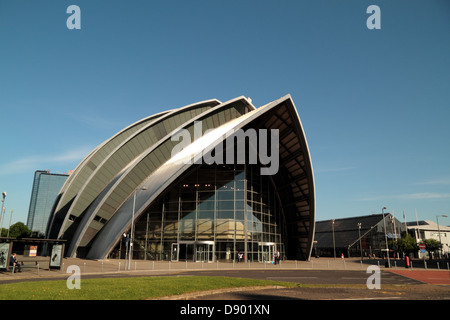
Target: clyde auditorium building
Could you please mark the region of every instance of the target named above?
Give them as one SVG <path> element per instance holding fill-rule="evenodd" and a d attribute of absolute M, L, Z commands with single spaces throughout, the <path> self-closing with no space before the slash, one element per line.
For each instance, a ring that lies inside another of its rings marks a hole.
<path fill-rule="evenodd" d="M 131 246 L 133 259 L 184 261 L 233 261 L 242 253 L 246 261 L 270 261 L 278 250 L 282 259 L 310 259 L 314 236 L 315 216 L 315 193 L 313 171 L 308 147 L 302 125 L 291 96 L 288 95 L 256 109 L 248 98 L 240 97 L 223 103 L 214 99 L 159 113 L 141 120 L 124 129 L 94 149 L 77 167 L 64 184 L 56 200 L 47 228 L 47 238 L 66 240 L 65 256 L 91 259 L 124 258 Z M 238 132 L 247 144 L 239 146 Z"/>

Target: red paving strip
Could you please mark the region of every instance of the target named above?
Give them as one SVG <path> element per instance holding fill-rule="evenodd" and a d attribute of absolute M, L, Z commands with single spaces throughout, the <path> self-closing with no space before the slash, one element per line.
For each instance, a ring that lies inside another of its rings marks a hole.
<path fill-rule="evenodd" d="M 389 270 L 390 272 L 398 274 L 407 277 L 430 284 L 450 285 L 450 271 L 439 271 L 417 270 Z"/>

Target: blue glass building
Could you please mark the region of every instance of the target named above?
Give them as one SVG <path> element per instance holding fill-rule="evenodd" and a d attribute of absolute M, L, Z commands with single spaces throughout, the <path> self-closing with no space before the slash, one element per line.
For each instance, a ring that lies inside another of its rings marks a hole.
<path fill-rule="evenodd" d="M 27 227 L 35 234 L 45 234 L 48 222 L 48 219 L 52 210 L 53 205 L 57 197 L 59 192 L 69 175 L 65 174 L 54 174 L 47 171 L 39 170 L 35 172 L 27 220 Z"/>

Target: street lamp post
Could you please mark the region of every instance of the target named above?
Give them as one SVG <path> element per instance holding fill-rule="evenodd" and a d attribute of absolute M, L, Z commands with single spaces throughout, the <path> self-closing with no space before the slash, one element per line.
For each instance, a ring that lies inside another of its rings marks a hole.
<path fill-rule="evenodd" d="M 384 226 L 385 242 L 386 247 L 386 251 L 388 262 L 388 266 L 390 269 L 390 262 L 389 253 L 387 237 L 386 230 L 386 225 L 384 211 L 386 208 L 387 207 L 383 207 L 382 210 L 383 220 Z"/>
<path fill-rule="evenodd" d="M 3 228 L 3 223 L 5 219 L 5 216 L 6 208 L 5 206 L 0 214 L 0 233 L 1 235 L 1 231 Z"/>
<path fill-rule="evenodd" d="M 361 223 L 356 224 L 358 225 L 359 239 L 360 250 L 361 260 L 363 259 L 362 247 L 361 242 Z"/>
<path fill-rule="evenodd" d="M 335 241 L 334 229 L 335 219 L 332 219 L 332 229 L 333 241 L 334 257 L 335 259 L 336 257 Z"/>
<path fill-rule="evenodd" d="M 442 257 L 442 252 L 443 246 L 441 241 L 441 237 L 439 223 L 438 217 L 448 217 L 448 215 L 438 215 L 436 216 L 438 229 L 439 241 L 441 243 L 441 247 L 439 251 L 440 260 Z"/>
<path fill-rule="evenodd" d="M 2 222 L 3 208 L 5 204 L 6 192 L 7 191 L 3 191 L 2 196 L 2 210 L 0 210 L 0 223 Z"/>
<path fill-rule="evenodd" d="M 125 250 L 126 250 L 125 254 L 125 258 L 124 271 L 125 269 L 127 259 L 128 261 L 128 256 L 129 240 L 129 235 L 125 233 L 124 232 L 123 236 L 125 240 Z"/>
<path fill-rule="evenodd" d="M 7 237 L 9 237 L 10 230 L 12 217 L 13 213 L 13 210 L 11 210 L 11 214 L 9 222 L 9 224 L 8 228 Z"/>
<path fill-rule="evenodd" d="M 3 222 L 4 205 L 5 199 L 7 195 L 6 191 L 5 190 L 2 194 L 2 205 L 0 213 L 0 235 L 1 237 L 1 233 Z"/>
<path fill-rule="evenodd" d="M 134 234 L 134 227 L 135 211 L 136 197 L 137 191 L 142 190 L 147 190 L 146 186 L 141 188 L 139 188 L 135 189 L 133 197 L 133 203 L 132 216 L 131 227 L 129 244 L 128 263 L 128 270 L 130 270 L 131 266 L 131 259 L 133 250 Z"/>

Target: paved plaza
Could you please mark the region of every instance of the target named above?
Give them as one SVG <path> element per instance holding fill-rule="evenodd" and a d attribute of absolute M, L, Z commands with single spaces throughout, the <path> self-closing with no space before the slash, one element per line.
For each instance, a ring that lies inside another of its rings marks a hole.
<path fill-rule="evenodd" d="M 380 259 L 361 260 L 358 258 L 348 258 L 344 259 L 338 258 L 313 258 L 309 261 L 281 261 L 279 264 L 275 265 L 270 262 L 265 263 L 257 262 L 223 262 L 219 261 L 206 263 L 207 262 L 190 262 L 182 261 L 178 262 L 164 261 L 124 260 L 125 259 L 95 260 L 89 260 L 73 258 L 64 258 L 60 269 L 49 270 L 49 257 L 29 257 L 23 258 L 18 255 L 18 259 L 22 262 L 22 272 L 13 274 L 10 270 L 0 272 L 0 281 L 23 279 L 31 279 L 67 277 L 67 270 L 68 266 L 74 265 L 78 266 L 82 275 L 129 274 L 149 275 L 166 274 L 182 271 L 223 270 L 337 270 L 345 271 L 358 270 L 366 271 L 369 266 L 374 265 L 378 266 L 382 270 L 403 270 L 408 272 L 420 270 L 436 270 L 441 271 L 448 270 L 448 263 L 442 263 L 438 270 L 435 264 L 433 269 L 429 268 L 430 264 L 425 269 L 422 261 L 413 262 L 413 268 L 405 269 L 402 260 L 390 260 L 391 268 L 385 268 L 386 260 Z"/>

